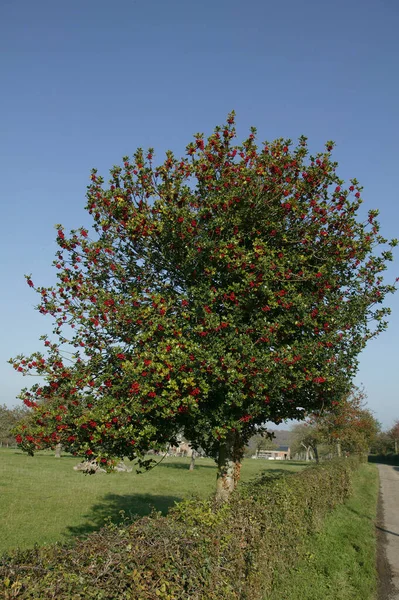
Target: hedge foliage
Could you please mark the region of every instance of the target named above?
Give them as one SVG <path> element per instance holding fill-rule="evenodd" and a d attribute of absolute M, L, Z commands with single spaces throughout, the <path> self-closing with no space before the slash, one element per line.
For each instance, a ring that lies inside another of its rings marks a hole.
<path fill-rule="evenodd" d="M 368 458 L 368 462 L 373 463 L 378 463 L 391 465 L 395 466 L 399 466 L 399 454 L 388 453 L 390 454 L 369 455 Z"/>
<path fill-rule="evenodd" d="M 272 587 L 275 573 L 292 567 L 303 554 L 305 537 L 317 529 L 328 512 L 347 498 L 351 490 L 351 474 L 357 464 L 356 460 L 348 459 L 308 468 L 301 472 L 277 477 L 264 475 L 241 487 L 228 504 L 217 506 L 211 501 L 185 501 L 180 503 L 165 517 L 158 513 L 123 525 L 111 525 L 71 545 L 57 545 L 25 551 L 17 551 L 2 558 L 0 564 L 4 597 L 8 600 L 12 598 L 41 600 L 116 599 L 145 600 L 261 600 Z"/>

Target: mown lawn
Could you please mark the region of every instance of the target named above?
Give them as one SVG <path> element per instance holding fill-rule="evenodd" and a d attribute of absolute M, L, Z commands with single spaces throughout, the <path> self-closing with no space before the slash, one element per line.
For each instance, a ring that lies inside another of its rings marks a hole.
<path fill-rule="evenodd" d="M 376 546 L 375 525 L 379 484 L 377 468 L 373 465 L 362 465 L 354 475 L 353 494 L 343 505 L 337 507 L 326 519 L 321 530 L 307 539 L 307 558 L 301 562 L 276 584 L 272 593 L 264 600 L 375 600 L 377 591 L 376 554 Z"/>
<path fill-rule="evenodd" d="M 30 457 L 15 449 L 0 449 L 0 553 L 16 547 L 25 548 L 31 547 L 36 543 L 41 545 L 57 541 L 64 541 L 74 536 L 84 535 L 101 527 L 108 517 L 115 522 L 121 518 L 121 510 L 128 516 L 148 514 L 154 508 L 163 512 L 176 502 L 193 496 L 203 498 L 211 494 L 215 488 L 216 465 L 211 459 L 197 459 L 195 470 L 189 473 L 189 459 L 166 458 L 160 465 L 146 473 L 117 473 L 88 476 L 72 470 L 78 459 L 64 454 L 61 459 L 55 459 L 53 454 L 43 452 Z M 241 481 L 247 481 L 264 470 L 283 471 L 293 471 L 303 468 L 304 463 L 246 459 L 243 464 Z"/>

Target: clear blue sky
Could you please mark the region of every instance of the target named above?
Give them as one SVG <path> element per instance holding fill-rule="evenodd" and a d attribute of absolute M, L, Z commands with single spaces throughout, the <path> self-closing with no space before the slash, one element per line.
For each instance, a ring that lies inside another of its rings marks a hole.
<path fill-rule="evenodd" d="M 0 8 L 0 134 L 1 215 L 0 402 L 14 406 L 16 393 L 25 382 L 5 361 L 11 356 L 36 350 L 38 336 L 50 329 L 50 322 L 33 310 L 37 297 L 25 284 L 24 273 L 32 273 L 36 284 L 47 285 L 55 279 L 51 265 L 55 249 L 53 224 L 62 222 L 67 229 L 90 223 L 83 209 L 90 168 L 97 167 L 103 172 L 139 146 L 154 146 L 159 157 L 168 148 L 181 153 L 195 131 L 209 132 L 234 108 L 237 113 L 239 134 L 244 135 L 252 124 L 258 127 L 260 138 L 309 136 L 311 149 L 318 150 L 327 139 L 335 139 L 342 178 L 357 177 L 365 187 L 365 208 L 380 208 L 383 231 L 388 237 L 399 236 L 398 170 L 399 98 L 399 5 L 397 0 L 276 1 L 258 0 L 167 0 L 72 0 L 65 2 L 50 0 L 2 0 Z M 399 295 L 391 300 L 393 310 L 389 331 L 373 342 L 362 356 L 358 381 L 365 383 L 370 406 L 385 427 L 399 417 L 398 386 Z M 388 272 L 389 279 L 399 275 L 399 259 Z"/>

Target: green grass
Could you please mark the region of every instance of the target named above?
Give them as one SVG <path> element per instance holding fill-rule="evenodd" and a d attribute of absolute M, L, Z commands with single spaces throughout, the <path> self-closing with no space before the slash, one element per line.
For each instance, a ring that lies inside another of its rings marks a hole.
<path fill-rule="evenodd" d="M 318 534 L 310 536 L 307 545 L 307 558 L 277 583 L 272 594 L 264 600 L 375 600 L 377 587 L 375 523 L 378 492 L 378 473 L 374 465 L 363 465 L 354 475 L 354 493 L 344 505 L 338 507 L 326 519 L 322 529 Z"/>
<path fill-rule="evenodd" d="M 189 459 L 167 458 L 153 470 L 142 474 L 124 473 L 101 474 L 90 476 L 74 471 L 73 467 L 79 460 L 64 454 L 61 459 L 55 459 L 52 454 L 42 452 L 30 457 L 15 449 L 0 449 L 0 520 L 1 524 L 0 553 L 17 547 L 30 548 L 36 543 L 40 545 L 58 541 L 65 541 L 75 536 L 81 536 L 100 528 L 108 517 L 116 523 L 120 518 L 120 511 L 124 511 L 127 516 L 144 515 L 155 509 L 164 512 L 177 501 L 192 497 L 206 498 L 215 490 L 216 464 L 211 459 L 197 459 L 194 472 L 188 472 Z M 277 472 L 298 470 L 304 466 L 300 463 L 244 459 L 240 481 L 247 481 L 265 469 Z"/>

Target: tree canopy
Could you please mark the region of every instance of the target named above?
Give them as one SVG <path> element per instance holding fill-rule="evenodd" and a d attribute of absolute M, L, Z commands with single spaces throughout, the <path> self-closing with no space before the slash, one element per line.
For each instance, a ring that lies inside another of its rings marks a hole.
<path fill-rule="evenodd" d="M 343 450 L 350 453 L 362 453 L 367 452 L 376 439 L 381 427 L 379 423 L 365 404 L 366 395 L 363 389 L 353 386 L 350 392 L 338 400 L 333 402 L 330 408 L 312 416 L 307 423 L 308 435 L 309 439 L 313 438 L 313 447 L 321 443 L 333 446 L 338 445 L 339 451 Z"/>
<path fill-rule="evenodd" d="M 392 441 L 393 442 L 394 448 L 395 453 L 398 453 L 399 441 L 399 420 L 395 420 L 394 424 L 393 425 L 389 431 L 387 432 L 389 437 Z"/>
<path fill-rule="evenodd" d="M 18 372 L 43 375 L 44 383 L 22 391 L 21 398 L 32 410 L 31 425 L 18 432 L 19 445 L 27 451 L 61 442 L 66 450 L 110 464 L 115 457 L 143 457 L 147 449 L 173 442 L 179 432 L 217 458 L 226 443 L 231 456 L 239 457 L 245 442 L 267 421 L 278 424 L 285 419 L 302 419 L 306 413 L 328 406 L 346 391 L 357 366 L 357 356 L 369 339 L 386 328 L 384 299 L 396 288 L 383 282 L 382 274 L 393 255 L 380 233 L 376 209 L 363 221 L 359 216 L 362 188 L 354 178 L 346 186 L 337 174 L 331 141 L 319 153 L 309 156 L 306 138 L 301 137 L 297 145 L 282 139 L 257 145 L 255 128 L 240 145 L 236 140 L 234 113 L 207 138 L 197 133 L 181 159 L 168 152 L 164 161 L 156 167 L 153 148 L 146 152 L 140 149 L 111 170 L 109 184 L 93 169 L 88 187 L 86 208 L 93 220 L 92 229 L 79 228 L 67 234 L 57 225 L 56 286 L 36 286 L 29 275 L 26 282 L 39 293 L 38 311 L 53 318 L 53 335 L 42 337 L 44 348 L 29 357 L 19 356 L 11 361 Z"/>

